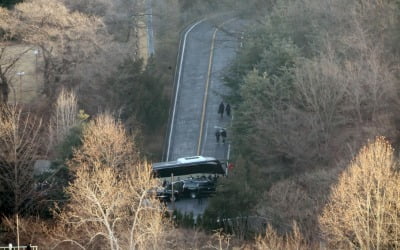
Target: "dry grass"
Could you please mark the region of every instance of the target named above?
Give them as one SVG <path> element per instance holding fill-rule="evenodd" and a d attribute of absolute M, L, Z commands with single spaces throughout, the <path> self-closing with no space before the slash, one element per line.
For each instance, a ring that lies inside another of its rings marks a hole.
<path fill-rule="evenodd" d="M 296 223 L 293 223 L 292 232 L 288 233 L 281 237 L 269 224 L 264 235 L 259 235 L 256 239 L 255 245 L 255 249 L 266 250 L 296 250 L 317 249 L 314 245 L 314 247 L 306 243 Z"/>
<path fill-rule="evenodd" d="M 41 63 L 41 58 L 39 54 L 37 56 L 37 65 L 36 62 L 36 56 L 34 52 L 36 48 L 32 46 L 24 45 L 7 45 L 7 53 L 11 56 L 19 54 L 28 49 L 31 49 L 26 53 L 25 53 L 17 63 L 14 70 L 11 73 L 10 77 L 11 81 L 9 103 L 30 103 L 39 97 L 42 86 L 42 74 L 36 70 L 36 66 Z M 18 76 L 16 72 L 24 72 L 23 76 Z"/>

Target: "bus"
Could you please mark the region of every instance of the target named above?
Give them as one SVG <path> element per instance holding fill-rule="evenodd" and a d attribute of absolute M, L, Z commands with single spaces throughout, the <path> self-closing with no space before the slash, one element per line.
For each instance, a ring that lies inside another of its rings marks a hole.
<path fill-rule="evenodd" d="M 153 171 L 156 177 L 160 178 L 164 178 L 174 176 L 189 176 L 205 174 L 218 174 L 225 175 L 226 169 L 220 161 L 215 158 L 211 157 L 197 156 L 187 157 L 179 158 L 175 161 L 152 163 Z"/>
<path fill-rule="evenodd" d="M 163 180 L 163 186 L 157 194 L 160 199 L 174 201 L 179 198 L 187 197 L 194 198 L 192 199 L 208 196 L 215 192 L 218 175 L 226 175 L 226 169 L 220 161 L 213 157 L 195 156 L 179 158 L 175 161 L 154 163 L 152 164 L 154 176 Z"/>

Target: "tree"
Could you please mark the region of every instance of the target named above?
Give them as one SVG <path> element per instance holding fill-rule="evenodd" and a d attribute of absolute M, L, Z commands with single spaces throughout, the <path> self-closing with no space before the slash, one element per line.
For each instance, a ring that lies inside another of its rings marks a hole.
<path fill-rule="evenodd" d="M 71 128 L 75 127 L 79 122 L 78 117 L 78 113 L 77 100 L 74 92 L 70 92 L 62 89 L 58 97 L 55 105 L 55 109 L 52 115 L 49 128 L 50 130 L 50 145 L 56 145 L 60 143 L 68 134 Z"/>
<path fill-rule="evenodd" d="M 260 174 L 251 162 L 245 162 L 242 157 L 235 162 L 235 166 L 230 173 L 228 177 L 220 180 L 217 187 L 216 195 L 210 199 L 209 205 L 204 215 L 203 220 L 212 222 L 211 225 L 204 225 L 215 229 L 219 227 L 224 227 L 225 232 L 234 233 L 239 237 L 244 238 L 249 232 L 248 221 L 248 217 L 254 213 L 254 209 L 257 202 L 257 195 L 256 191 L 260 184 L 260 180 L 255 177 Z M 216 224 L 217 219 L 221 223 L 217 226 Z"/>
<path fill-rule="evenodd" d="M 74 151 L 74 156 L 67 166 L 73 171 L 74 179 L 66 190 L 69 197 L 69 202 L 55 214 L 61 225 L 65 225 L 63 233 L 57 236 L 60 240 L 58 244 L 64 244 L 64 242 L 73 242 L 77 245 L 90 248 L 113 249 L 141 249 L 158 248 L 162 245 L 164 228 L 163 223 L 163 210 L 159 202 L 149 194 L 149 190 L 157 185 L 157 181 L 152 176 L 151 166 L 145 162 L 139 162 L 138 153 L 133 141 L 128 138 L 121 123 L 115 121 L 111 115 L 103 114 L 88 124 L 83 131 L 82 146 Z"/>
<path fill-rule="evenodd" d="M 22 1 L 23 0 L 3 0 L 0 4 L 0 6 L 7 7 L 9 8 Z"/>
<path fill-rule="evenodd" d="M 292 159 L 303 152 L 304 147 L 300 150 L 295 149 L 291 150 L 287 147 L 294 141 L 301 141 L 296 134 L 298 130 L 290 130 L 302 121 L 297 119 L 297 114 L 292 111 L 295 89 L 293 84 L 294 78 L 294 69 L 300 56 L 300 52 L 292 42 L 286 41 L 273 40 L 268 42 L 264 51 L 255 65 L 255 70 L 250 71 L 244 76 L 242 81 L 239 85 L 239 91 L 235 92 L 240 96 L 234 124 L 235 140 L 236 147 L 258 163 L 264 163 L 268 160 L 285 157 Z M 296 124 L 292 123 L 296 120 Z"/>
<path fill-rule="evenodd" d="M 391 1 L 360 0 L 351 2 L 343 0 L 334 1 L 304 0 L 284 1 L 276 1 L 268 15 L 256 16 L 255 28 L 244 33 L 237 59 L 226 78 L 227 84 L 231 89 L 229 102 L 235 104 L 235 118 L 233 122 L 233 155 L 241 154 L 256 165 L 265 181 L 259 190 L 271 192 L 276 199 L 257 200 L 259 207 L 267 208 L 265 214 L 283 218 L 286 222 L 290 221 L 290 210 L 283 206 L 304 207 L 308 209 L 297 209 L 296 219 L 308 233 L 303 233 L 307 237 L 313 233 L 317 221 L 314 216 L 308 215 L 318 213 L 327 196 L 325 189 L 332 181 L 316 182 L 321 171 L 341 169 L 342 163 L 350 159 L 354 149 L 358 149 L 365 140 L 380 135 L 397 138 L 398 104 L 396 81 L 398 58 L 390 52 L 398 50 L 398 31 L 398 7 Z M 289 194 L 295 194 L 296 189 L 301 191 L 299 203 L 293 206 L 291 199 L 284 200 L 285 186 L 290 186 Z M 317 190 L 325 190 L 315 199 L 311 192 L 304 192 L 304 187 L 312 186 Z M 316 177 L 302 179 L 303 174 Z M 331 175 L 336 177 L 336 172 L 332 171 Z M 297 176 L 300 180 L 292 183 Z M 318 208 L 311 211 L 307 208 Z M 318 184 L 314 187 L 310 182 Z"/>
<path fill-rule="evenodd" d="M 8 106 L 4 104 L 0 106 L 0 189 L 1 202 L 0 205 L 2 216 L 15 215 L 16 229 L 16 241 L 19 246 L 19 213 L 28 213 L 35 203 L 38 198 L 38 193 L 34 184 L 34 163 L 39 155 L 40 150 L 40 140 L 39 133 L 41 126 L 41 120 L 34 117 L 29 114 L 23 114 L 21 109 L 14 106 Z"/>
<path fill-rule="evenodd" d="M 1 194 L 2 199 L 1 210 L 3 214 L 15 214 L 22 211 L 25 212 L 32 207 L 36 192 L 34 185 L 33 169 L 35 160 L 39 157 L 41 140 L 39 134 L 42 122 L 37 118 L 28 113 L 23 113 L 22 110 L 15 106 L 8 106 L 2 105 L 0 109 L 0 180 L 5 192 Z"/>
<path fill-rule="evenodd" d="M 43 62 L 42 68 L 44 83 L 44 93 L 47 97 L 54 98 L 57 93 L 58 86 L 62 84 L 71 86 L 78 82 L 72 80 L 73 73 L 79 65 L 91 60 L 98 53 L 102 51 L 103 44 L 107 42 L 107 32 L 102 22 L 97 18 L 93 16 L 88 16 L 78 12 L 72 12 L 66 8 L 64 4 L 58 0 L 41 0 L 37 1 L 29 0 L 15 6 L 15 9 L 12 14 L 16 21 L 13 25 L 3 28 L 6 35 L 18 38 L 19 41 L 38 46 L 40 50 Z"/>
<path fill-rule="evenodd" d="M 23 51 L 17 54 L 14 54 L 8 53 L 7 47 L 0 47 L 0 103 L 3 104 L 7 104 L 9 96 L 11 83 L 12 83 L 13 77 L 15 74 L 15 66 L 25 53 L 29 51 L 29 49 Z"/>
<path fill-rule="evenodd" d="M 143 65 L 143 60 L 139 60 L 135 61 L 131 58 L 127 58 L 119 65 L 118 69 L 107 84 L 109 92 L 109 99 L 111 99 L 111 107 L 115 110 L 121 110 L 121 117 L 125 123 L 130 127 L 134 127 L 131 121 L 136 118 L 145 131 L 153 131 L 163 125 L 167 118 L 167 102 L 164 93 L 164 88 L 163 84 L 160 80 L 154 66 L 154 61 L 150 59 L 146 66 Z"/>
<path fill-rule="evenodd" d="M 393 149 L 389 143 L 382 137 L 378 137 L 374 142 L 371 142 L 361 150 L 357 156 L 339 178 L 338 184 L 332 188 L 330 199 L 323 212 L 320 218 L 321 228 L 327 241 L 333 246 L 341 248 L 374 249 L 400 249 L 400 184 L 400 176 L 398 172 L 398 159 L 395 158 Z"/>
<path fill-rule="evenodd" d="M 257 236 L 255 242 L 255 249 L 276 250 L 284 250 L 288 249 L 292 250 L 297 249 L 295 250 L 308 249 L 317 249 L 316 247 L 311 245 L 306 242 L 299 229 L 296 222 L 293 222 L 292 229 L 292 233 L 287 233 L 283 236 L 280 236 L 274 228 L 270 225 L 267 226 L 265 234 Z"/>

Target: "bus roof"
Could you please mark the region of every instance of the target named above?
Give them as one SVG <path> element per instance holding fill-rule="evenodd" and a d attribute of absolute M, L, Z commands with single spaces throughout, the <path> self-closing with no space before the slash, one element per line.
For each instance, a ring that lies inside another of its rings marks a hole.
<path fill-rule="evenodd" d="M 195 174 L 202 173 L 225 174 L 225 170 L 223 166 L 220 161 L 215 158 L 211 157 L 195 156 L 191 156 L 193 157 L 188 157 L 180 158 L 175 161 L 153 163 L 152 167 L 157 177 L 170 177 L 172 173 L 175 176 Z"/>

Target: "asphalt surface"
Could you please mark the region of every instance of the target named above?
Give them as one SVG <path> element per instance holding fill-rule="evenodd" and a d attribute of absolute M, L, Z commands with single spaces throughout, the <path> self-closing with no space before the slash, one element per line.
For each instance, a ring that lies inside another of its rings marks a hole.
<path fill-rule="evenodd" d="M 245 22 L 227 17 L 221 17 L 213 20 L 208 19 L 198 23 L 187 33 L 181 53 L 182 63 L 178 59 L 178 69 L 180 73 L 176 90 L 175 110 L 171 120 L 166 160 L 171 161 L 184 157 L 198 155 L 214 157 L 223 162 L 228 160 L 230 145 L 230 126 L 234 112 L 233 108 L 231 116 L 225 115 L 221 118 L 218 112 L 219 105 L 229 90 L 223 85 L 223 78 L 236 54 L 239 44 L 239 38 Z M 193 212 L 194 216 L 203 213 L 207 206 L 207 197 L 200 200 L 180 200 L 173 205 L 182 212 Z M 227 141 L 223 144 L 221 138 L 218 144 L 215 135 L 216 130 L 223 127 L 227 132 Z M 168 206 L 173 209 L 172 204 Z"/>
<path fill-rule="evenodd" d="M 227 90 L 223 83 L 223 76 L 235 55 L 237 49 L 238 43 L 236 34 L 239 33 L 234 28 L 238 21 L 228 19 L 223 21 L 218 20 L 213 22 L 206 20 L 198 24 L 187 34 L 186 45 L 184 49 L 183 59 L 175 110 L 175 114 L 172 120 L 169 147 L 167 158 L 170 161 L 183 157 L 198 155 L 209 156 L 225 161 L 228 153 L 229 143 L 216 143 L 215 132 L 219 127 L 227 128 L 228 140 L 229 141 L 231 117 L 225 115 L 222 119 L 217 113 L 219 104 L 222 100 L 222 95 L 227 94 Z M 212 58 L 210 59 L 213 35 L 218 25 L 225 22 L 222 29 L 218 29 L 215 36 Z M 205 115 L 202 121 L 203 106 L 206 103 Z M 208 80 L 207 100 L 204 99 L 206 92 L 206 84 Z M 202 135 L 200 132 L 202 122 L 203 126 Z M 210 60 L 212 64 L 210 72 L 209 67 Z M 201 144 L 198 143 L 201 136 Z"/>

